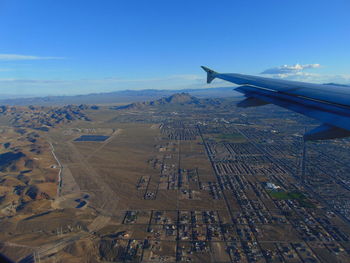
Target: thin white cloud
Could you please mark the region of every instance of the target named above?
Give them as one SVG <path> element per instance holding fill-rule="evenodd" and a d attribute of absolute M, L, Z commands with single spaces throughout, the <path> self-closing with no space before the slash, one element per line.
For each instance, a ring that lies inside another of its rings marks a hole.
<path fill-rule="evenodd" d="M 0 94 L 11 94 L 18 93 L 42 95 L 82 94 L 100 92 L 105 92 L 121 90 L 164 89 L 187 89 L 208 88 L 208 84 L 206 84 L 205 76 L 193 74 L 181 74 L 153 78 L 128 79 L 115 77 L 96 79 L 75 79 L 69 80 L 61 79 L 31 79 L 9 78 L 0 78 Z M 215 87 L 232 86 L 232 83 L 221 81 L 220 80 L 216 82 L 218 83 L 210 84 L 210 87 Z"/>
<path fill-rule="evenodd" d="M 274 68 L 267 69 L 260 73 L 261 74 L 273 74 L 271 75 L 278 74 L 295 74 L 299 72 L 301 72 L 306 69 L 312 69 L 321 67 L 321 65 L 319 64 L 306 64 L 302 65 L 300 64 L 297 64 L 293 65 L 285 65 L 277 67 L 272 67 Z"/>
<path fill-rule="evenodd" d="M 0 78 L 0 83 L 25 84 L 44 84 L 49 83 L 74 84 L 87 83 L 95 85 L 103 84 L 114 85 L 114 84 L 119 85 L 128 84 L 138 86 L 141 88 L 145 85 L 155 85 L 155 89 L 161 87 L 162 85 L 167 86 L 185 85 L 189 83 L 197 83 L 199 82 L 204 85 L 205 83 L 205 79 L 203 76 L 188 74 L 181 75 L 174 75 L 156 78 L 125 79 L 125 78 L 112 77 L 100 79 L 87 79 L 89 78 L 70 80 L 56 80 L 34 79 L 30 79 L 8 78 Z"/>
<path fill-rule="evenodd" d="M 50 57 L 40 56 L 27 55 L 17 54 L 0 54 L 0 61 L 10 61 L 27 60 L 48 60 L 65 59 L 62 57 L 54 57 L 48 56 Z"/>
<path fill-rule="evenodd" d="M 81 80 L 93 81 L 97 81 L 97 82 L 102 81 L 117 82 L 115 83 L 121 82 L 119 83 L 128 82 L 136 82 L 134 83 L 143 82 L 169 82 L 176 81 L 174 82 L 185 81 L 201 81 L 205 79 L 205 77 L 199 75 L 191 74 L 184 74 L 180 75 L 174 75 L 156 78 L 150 78 L 130 79 L 120 78 L 116 77 L 112 77 L 101 79 L 83 79 Z"/>
<path fill-rule="evenodd" d="M 0 78 L 0 85 L 1 83 L 5 83 L 24 84 L 34 84 L 51 83 L 62 83 L 67 82 L 69 81 L 54 80 L 50 80 L 32 79 L 26 79 L 8 78 Z"/>

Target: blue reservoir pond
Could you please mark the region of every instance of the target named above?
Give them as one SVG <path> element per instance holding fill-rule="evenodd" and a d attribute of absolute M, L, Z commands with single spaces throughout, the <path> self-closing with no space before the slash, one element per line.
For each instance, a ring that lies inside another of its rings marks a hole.
<path fill-rule="evenodd" d="M 111 136 L 99 135 L 84 135 L 80 136 L 81 137 L 75 139 L 74 141 L 79 142 L 102 142 L 108 139 Z"/>

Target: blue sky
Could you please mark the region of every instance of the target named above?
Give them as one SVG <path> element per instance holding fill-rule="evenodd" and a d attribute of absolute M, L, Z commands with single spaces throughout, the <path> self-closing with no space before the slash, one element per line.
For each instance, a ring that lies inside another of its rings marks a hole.
<path fill-rule="evenodd" d="M 262 76 L 277 77 L 315 82 L 329 82 L 350 83 L 350 0 L 302 0 L 263 0 L 218 1 L 170 0 L 155 1 L 87 0 L 61 1 L 45 0 L 0 0 L 0 94 L 31 95 L 79 94 L 127 89 L 138 89 L 151 88 L 162 89 L 207 87 L 200 65 L 206 65 L 220 72 L 236 72 L 256 75 L 265 72 Z M 212 85 L 220 86 L 225 84 L 218 81 Z"/>

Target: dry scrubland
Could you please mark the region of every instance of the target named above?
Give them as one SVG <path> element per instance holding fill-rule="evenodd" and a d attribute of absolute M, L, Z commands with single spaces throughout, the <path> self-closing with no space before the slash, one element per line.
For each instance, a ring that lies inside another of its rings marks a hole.
<path fill-rule="evenodd" d="M 112 119 L 116 116 L 116 111 L 103 109 L 99 112 L 90 111 L 89 116 L 98 121 L 88 122 L 77 122 L 53 128 L 48 132 L 37 132 L 40 138 L 32 144 L 21 137 L 26 137 L 32 130 L 27 128 L 23 136 L 11 128 L 2 128 L 2 143 L 10 142 L 12 147 L 16 147 L 25 153 L 26 158 L 34 160 L 35 168 L 23 175 L 31 179 L 42 195 L 47 194 L 46 198 L 35 198 L 21 210 L 14 210 L 10 218 L 8 212 L 1 222 L 1 252 L 16 261 L 32 254 L 41 256 L 41 262 L 51 262 L 47 255 L 58 253 L 55 257 L 57 261 L 83 262 L 101 257 L 96 249 L 98 237 L 91 234 L 100 231 L 129 231 L 137 238 L 137 230 L 122 224 L 126 211 L 131 210 L 151 210 L 204 209 L 212 206 L 224 208 L 222 202 L 211 200 L 208 191 L 198 190 L 196 200 L 184 200 L 180 198 L 178 189 L 168 190 L 157 190 L 160 172 L 152 166 L 151 161 L 157 158 L 161 158 L 158 146 L 169 143 L 160 133 L 159 124 L 125 123 L 115 123 Z M 175 142 L 181 145 L 181 157 L 179 153 L 179 145 L 172 150 L 173 158 L 179 159 L 175 163 L 181 162 L 183 168 L 200 167 L 199 172 L 203 179 L 213 178 L 212 171 L 202 146 L 198 140 L 189 142 Z M 15 186 L 24 184 L 13 176 L 3 176 L 8 183 L 2 184 L 0 189 L 6 200 L 2 204 L 9 203 L 14 200 L 18 201 L 21 197 L 11 192 Z M 158 191 L 156 200 L 144 200 L 144 192 L 136 187 L 138 180 L 146 176 L 151 178 L 149 188 Z M 95 134 L 111 136 L 106 142 L 77 142 L 73 140 L 84 134 Z M 12 168 L 15 175 L 25 170 L 24 160 L 16 161 L 16 168 Z M 62 168 L 62 185 L 58 187 L 58 172 Z M 83 247 L 89 247 L 96 255 L 85 254 Z M 33 147 L 42 149 L 39 154 L 29 152 Z M 52 154 L 50 142 L 60 163 L 57 163 Z M 147 236 L 148 232 L 144 229 L 139 238 Z M 78 209 L 80 201 L 87 203 Z M 26 201 L 26 195 L 22 201 Z"/>

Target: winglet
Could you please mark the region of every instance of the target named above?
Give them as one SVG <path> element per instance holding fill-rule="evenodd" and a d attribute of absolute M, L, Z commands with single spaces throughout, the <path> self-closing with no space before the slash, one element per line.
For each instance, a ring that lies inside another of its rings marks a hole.
<path fill-rule="evenodd" d="M 334 126 L 326 125 L 328 124 L 324 124 L 308 132 L 304 135 L 304 139 L 305 141 L 324 140 L 330 139 L 341 138 L 350 136 L 350 131 L 340 128 Z"/>
<path fill-rule="evenodd" d="M 211 83 L 214 78 L 216 77 L 216 73 L 217 75 L 218 73 L 204 66 L 201 66 L 202 69 L 207 72 L 207 83 Z"/>

